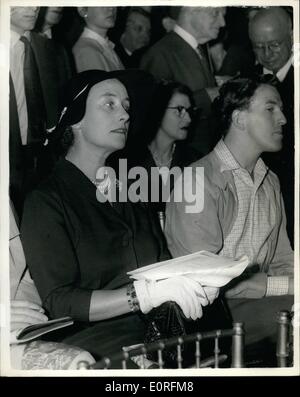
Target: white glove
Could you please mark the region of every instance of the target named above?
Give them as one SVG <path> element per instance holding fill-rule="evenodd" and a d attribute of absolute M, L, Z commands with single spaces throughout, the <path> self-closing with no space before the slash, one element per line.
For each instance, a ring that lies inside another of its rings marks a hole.
<path fill-rule="evenodd" d="M 180 306 L 186 318 L 191 318 L 195 320 L 202 317 L 202 306 L 206 306 L 209 302 L 201 284 L 185 276 L 177 276 L 165 280 L 155 281 L 138 280 L 134 282 L 134 285 L 137 297 L 139 301 L 140 309 L 145 314 L 164 303 L 168 301 L 174 301 Z"/>
<path fill-rule="evenodd" d="M 218 297 L 220 288 L 219 287 L 207 286 L 203 286 L 203 289 L 209 303 L 210 304 L 212 304 L 217 297 Z M 187 274 L 186 277 L 187 277 L 199 283 L 200 283 L 200 277 L 196 274 Z"/>

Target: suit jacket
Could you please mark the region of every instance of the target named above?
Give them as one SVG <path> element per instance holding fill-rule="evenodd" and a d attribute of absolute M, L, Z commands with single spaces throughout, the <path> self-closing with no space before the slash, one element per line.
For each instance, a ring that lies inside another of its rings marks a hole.
<path fill-rule="evenodd" d="M 217 140 L 214 130 L 214 125 L 212 121 L 211 106 L 211 101 L 205 89 L 206 88 L 215 86 L 215 81 L 213 75 L 205 76 L 200 58 L 194 49 L 187 43 L 175 32 L 170 32 L 153 46 L 149 50 L 142 59 L 141 64 L 141 68 L 146 69 L 159 79 L 172 80 L 177 81 L 188 86 L 192 90 L 195 103 L 196 106 L 200 108 L 200 113 L 199 117 L 195 122 L 195 130 L 191 137 L 192 145 L 200 152 L 206 154 L 213 148 Z"/>
<path fill-rule="evenodd" d="M 85 37 L 80 37 L 72 49 L 75 61 L 77 72 L 81 72 L 86 70 L 97 69 L 107 71 L 111 71 L 120 69 L 124 68 L 116 53 L 116 60 L 111 59 L 105 54 L 105 50 L 103 46 L 97 41 L 93 39 Z"/>
<path fill-rule="evenodd" d="M 54 49 L 49 40 L 36 33 L 31 32 L 31 43 L 38 67 L 45 106 L 46 114 L 46 128 L 53 128 L 57 123 L 59 111 L 59 104 L 58 71 Z M 24 179 L 26 176 L 26 160 L 21 140 L 17 105 L 13 82 L 10 75 L 9 82 L 10 87 L 9 108 L 9 145 L 10 167 L 10 192 L 11 198 L 19 215 L 22 207 L 25 192 L 24 189 Z"/>
<path fill-rule="evenodd" d="M 41 301 L 35 286 L 27 268 L 24 252 L 20 238 L 20 234 L 12 203 L 10 203 L 9 212 L 9 220 L 10 224 L 9 231 L 10 235 L 9 240 L 9 254 L 10 286 L 10 300 L 26 300 L 34 303 L 41 304 Z"/>

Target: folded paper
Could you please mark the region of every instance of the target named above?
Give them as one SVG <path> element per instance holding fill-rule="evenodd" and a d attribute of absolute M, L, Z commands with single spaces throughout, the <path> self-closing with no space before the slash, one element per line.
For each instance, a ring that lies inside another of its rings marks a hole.
<path fill-rule="evenodd" d="M 182 275 L 190 277 L 196 281 L 200 282 L 202 286 L 221 287 L 225 285 L 235 278 L 241 275 L 246 268 L 249 262 L 247 256 L 244 256 L 238 260 L 221 256 L 205 251 L 200 251 L 195 253 L 146 266 L 127 273 L 132 279 L 138 280 L 142 279 L 151 280 L 161 280 L 176 276 Z"/>

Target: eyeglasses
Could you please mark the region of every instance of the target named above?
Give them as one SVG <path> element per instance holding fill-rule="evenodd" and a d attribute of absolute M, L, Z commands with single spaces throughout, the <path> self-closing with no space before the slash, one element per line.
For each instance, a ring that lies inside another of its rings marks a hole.
<path fill-rule="evenodd" d="M 266 51 L 266 49 L 267 49 L 273 52 L 279 52 L 284 41 L 284 40 L 280 42 L 276 41 L 269 43 L 259 44 L 255 44 L 253 47 L 255 51 L 260 51 L 258 52 Z"/>
<path fill-rule="evenodd" d="M 192 119 L 197 110 L 197 108 L 191 108 L 193 107 L 187 108 L 183 106 L 177 106 L 175 107 L 167 107 L 167 109 L 175 109 L 178 117 L 182 118 L 184 117 L 187 112 Z"/>

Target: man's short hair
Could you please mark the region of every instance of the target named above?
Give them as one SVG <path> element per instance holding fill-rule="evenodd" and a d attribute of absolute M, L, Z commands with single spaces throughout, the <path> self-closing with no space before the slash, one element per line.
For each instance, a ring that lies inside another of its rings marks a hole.
<path fill-rule="evenodd" d="M 141 7 L 130 7 L 128 11 L 128 13 L 126 19 L 126 25 L 127 25 L 129 21 L 131 16 L 134 14 L 139 14 L 150 20 L 151 20 L 151 16 L 149 12 L 145 10 Z"/>
<path fill-rule="evenodd" d="M 219 125 L 220 132 L 225 136 L 231 125 L 233 112 L 238 109 L 241 110 L 248 109 L 252 98 L 254 95 L 258 87 L 264 84 L 275 86 L 276 84 L 272 75 L 266 75 L 264 76 L 258 76 L 254 78 L 236 78 L 230 80 L 221 86 L 218 97 L 213 101 L 213 110 Z"/>

